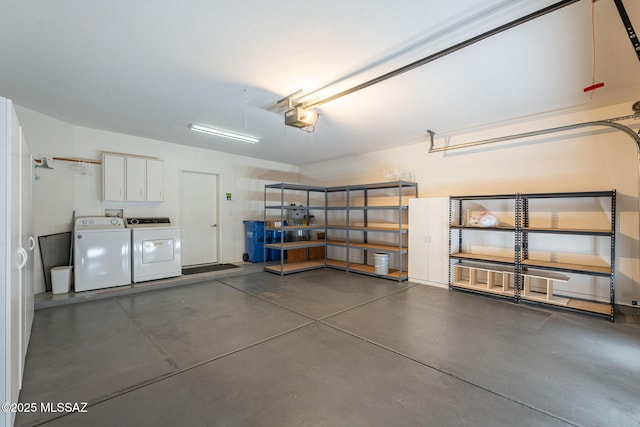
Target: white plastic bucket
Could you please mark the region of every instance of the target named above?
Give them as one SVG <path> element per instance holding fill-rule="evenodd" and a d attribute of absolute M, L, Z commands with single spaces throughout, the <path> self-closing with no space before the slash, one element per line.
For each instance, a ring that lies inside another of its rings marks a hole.
<path fill-rule="evenodd" d="M 70 289 L 72 266 L 59 266 L 51 269 L 52 294 L 57 294 L 68 293 Z"/>
<path fill-rule="evenodd" d="M 374 270 L 375 274 L 380 275 L 388 275 L 389 271 L 389 261 L 390 255 L 386 253 L 374 253 Z"/>

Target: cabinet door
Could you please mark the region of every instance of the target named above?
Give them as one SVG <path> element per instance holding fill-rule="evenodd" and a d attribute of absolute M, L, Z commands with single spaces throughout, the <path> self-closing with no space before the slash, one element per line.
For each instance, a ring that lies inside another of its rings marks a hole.
<path fill-rule="evenodd" d="M 126 157 L 126 201 L 146 201 L 145 192 L 146 166 L 146 159 L 135 157 Z"/>
<path fill-rule="evenodd" d="M 125 157 L 121 155 L 104 154 L 103 152 L 102 159 L 103 185 L 103 201 L 123 201 L 125 196 Z"/>
<path fill-rule="evenodd" d="M 448 285 L 448 225 L 449 217 L 448 213 L 449 205 L 448 198 L 418 198 L 409 200 L 409 260 L 408 269 L 410 280 L 422 283 Z"/>
<path fill-rule="evenodd" d="M 163 202 L 163 197 L 164 178 L 163 173 L 163 161 L 154 159 L 146 159 L 146 200 L 152 202 Z"/>
<path fill-rule="evenodd" d="M 32 195 L 32 184 L 33 180 L 32 171 L 33 160 L 21 128 L 20 130 L 21 148 L 21 228 L 21 235 L 22 245 L 28 255 L 27 262 L 22 270 L 21 286 L 21 290 L 23 294 L 22 302 L 23 306 L 22 313 L 22 351 L 21 355 L 23 364 L 24 365 L 27 350 L 30 339 L 34 313 L 34 260 L 36 241 L 34 235 L 34 229 Z"/>
<path fill-rule="evenodd" d="M 409 199 L 409 228 L 408 245 L 409 249 L 408 256 L 408 272 L 410 280 L 419 282 L 428 280 L 429 272 L 429 229 L 428 225 L 429 219 L 429 200 L 424 198 Z"/>
<path fill-rule="evenodd" d="M 435 283 L 448 284 L 449 280 L 449 236 L 448 232 L 449 226 L 449 198 L 429 198 L 428 219 L 429 252 L 428 265 L 428 280 Z"/>
<path fill-rule="evenodd" d="M 22 281 L 23 269 L 27 259 L 27 254 L 22 246 L 21 237 L 21 160 L 20 153 L 21 149 L 20 126 L 13 105 L 9 111 L 10 117 L 9 131 L 11 150 L 11 164 L 6 173 L 10 173 L 10 185 L 7 189 L 10 193 L 10 199 L 11 231 L 6 237 L 10 245 L 10 253 L 11 267 L 10 278 L 5 285 L 8 293 L 10 303 L 6 308 L 9 315 L 7 321 L 9 326 L 8 335 L 10 346 L 6 353 L 10 358 L 5 368 L 9 374 L 9 380 L 7 384 L 10 385 L 11 394 L 6 402 L 17 402 L 19 391 L 21 387 L 22 365 L 22 315 L 23 305 Z"/>

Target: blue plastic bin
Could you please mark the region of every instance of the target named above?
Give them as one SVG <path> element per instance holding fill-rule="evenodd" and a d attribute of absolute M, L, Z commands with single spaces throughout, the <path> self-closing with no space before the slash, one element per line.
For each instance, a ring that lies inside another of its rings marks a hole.
<path fill-rule="evenodd" d="M 245 245 L 246 253 L 248 256 L 248 261 L 253 263 L 264 262 L 264 221 L 255 221 L 245 220 L 243 222 L 245 226 Z"/>
<path fill-rule="evenodd" d="M 275 230 L 267 230 L 267 244 L 274 243 L 280 244 L 280 241 L 282 232 Z M 280 260 L 281 254 L 281 250 L 268 248 L 267 253 L 267 259 L 271 261 Z"/>

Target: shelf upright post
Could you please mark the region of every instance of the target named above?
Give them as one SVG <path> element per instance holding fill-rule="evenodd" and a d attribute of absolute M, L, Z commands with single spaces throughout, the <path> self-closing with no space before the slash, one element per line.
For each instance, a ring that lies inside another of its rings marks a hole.
<path fill-rule="evenodd" d="M 325 242 L 324 251 L 324 259 L 325 269 L 327 265 L 328 249 L 329 249 L 327 244 L 328 236 L 328 209 L 329 205 L 328 198 L 328 191 L 326 187 L 325 186 L 324 192 L 325 198 L 324 196 L 325 201 L 324 206 L 324 238 Z"/>
<path fill-rule="evenodd" d="M 345 247 L 346 255 L 345 253 L 346 267 L 346 271 L 349 272 L 350 270 L 350 229 L 351 225 L 350 220 L 350 200 L 351 196 L 350 193 L 351 191 L 348 185 L 345 190 L 346 192 L 345 197 L 346 195 L 346 220 L 345 243 L 346 243 Z"/>
<path fill-rule="evenodd" d="M 368 214 L 368 208 L 369 204 L 368 195 L 368 188 L 364 187 L 364 208 L 363 212 L 364 220 L 364 225 L 365 229 L 363 233 L 363 242 L 368 244 L 368 232 L 366 228 L 369 227 Z M 364 251 L 363 256 L 365 266 L 368 263 L 368 251 Z"/>
<path fill-rule="evenodd" d="M 522 238 L 523 233 L 522 230 L 523 208 L 523 198 L 520 193 L 516 193 L 515 198 L 515 232 L 514 261 L 514 302 L 519 304 L 520 300 L 522 277 L 522 245 L 523 247 Z"/>
<path fill-rule="evenodd" d="M 266 227 L 267 221 L 267 190 L 268 188 L 265 184 L 264 189 L 264 194 L 263 217 L 263 224 L 264 222 L 263 233 L 263 269 L 266 268 L 267 262 L 267 257 L 268 251 L 266 245 L 268 232 Z M 246 233 L 246 229 L 243 231 Z M 246 241 L 246 235 L 245 236 Z"/>
<path fill-rule="evenodd" d="M 459 206 L 459 221 L 458 225 L 463 225 L 463 210 L 462 212 L 463 205 L 463 201 L 461 198 L 458 202 Z M 461 252 L 462 252 L 462 229 L 460 229 L 458 233 L 458 247 Z"/>
<path fill-rule="evenodd" d="M 615 247 L 616 225 L 616 191 L 614 188 L 611 193 L 611 235 L 610 240 L 611 244 L 610 263 L 610 304 L 611 308 L 610 317 L 610 321 L 614 323 L 615 307 Z"/>
<path fill-rule="evenodd" d="M 281 266 L 280 271 L 280 275 L 284 277 L 284 261 L 285 255 L 284 246 L 284 242 L 286 239 L 286 232 L 284 228 L 285 208 L 284 202 L 285 196 L 284 198 L 285 184 L 281 183 L 280 197 L 281 219 L 280 223 L 282 230 L 280 234 L 280 243 L 281 247 L 280 254 L 280 262 Z"/>
<path fill-rule="evenodd" d="M 398 223 L 399 223 L 398 238 L 398 254 L 399 272 L 398 281 L 402 281 L 403 273 L 404 258 L 402 254 L 403 232 L 402 234 L 403 218 L 403 208 L 402 201 L 404 188 L 403 187 L 403 182 L 399 180 L 398 187 L 398 214 L 399 218 Z"/>
<path fill-rule="evenodd" d="M 522 228 L 528 228 L 530 224 L 529 219 L 529 200 L 527 196 L 522 196 L 522 207 L 523 217 Z M 522 252 L 523 260 L 529 259 L 528 244 L 528 233 L 523 232 L 522 239 Z"/>
<path fill-rule="evenodd" d="M 452 227 L 451 229 L 452 221 L 452 213 L 451 196 L 449 196 L 449 212 L 448 218 L 449 216 L 448 239 L 448 254 L 451 255 L 452 251 Z M 448 287 L 451 292 L 452 289 L 452 282 L 453 284 L 452 275 L 452 261 L 449 257 L 448 262 Z"/>

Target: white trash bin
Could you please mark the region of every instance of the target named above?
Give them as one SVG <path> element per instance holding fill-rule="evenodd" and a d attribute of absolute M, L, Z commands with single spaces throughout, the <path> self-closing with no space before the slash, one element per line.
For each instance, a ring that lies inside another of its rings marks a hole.
<path fill-rule="evenodd" d="M 59 266 L 51 269 L 52 294 L 57 294 L 68 293 L 70 290 L 72 266 Z"/>
<path fill-rule="evenodd" d="M 374 270 L 375 274 L 380 275 L 388 275 L 389 271 L 389 261 L 390 255 L 386 253 L 374 253 Z"/>

